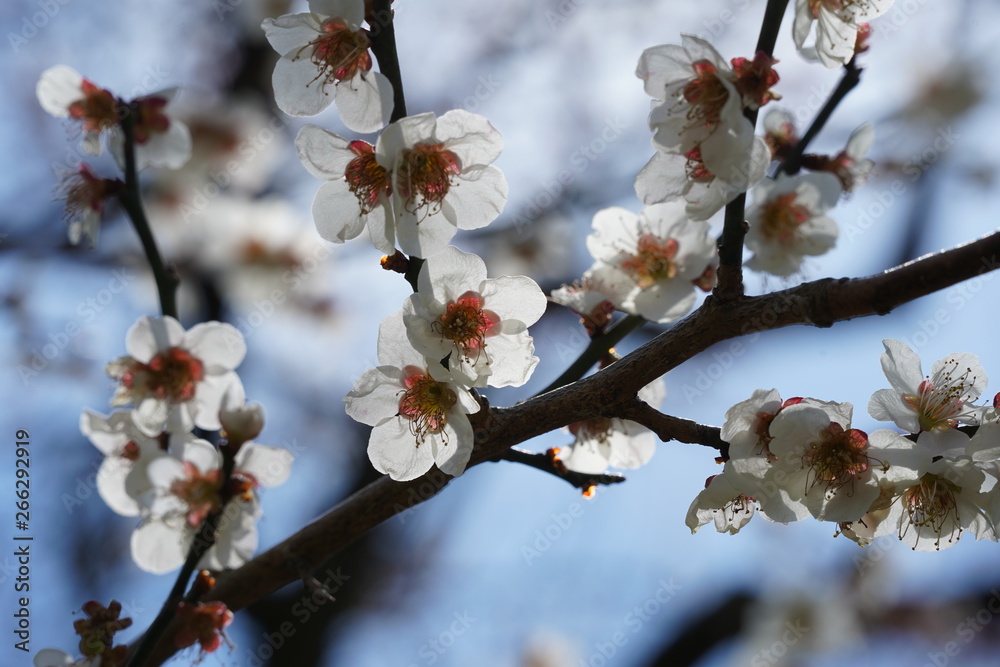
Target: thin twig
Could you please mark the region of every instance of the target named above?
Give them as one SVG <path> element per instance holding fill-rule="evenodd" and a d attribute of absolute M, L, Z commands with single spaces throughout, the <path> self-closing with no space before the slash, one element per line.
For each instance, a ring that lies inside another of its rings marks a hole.
<path fill-rule="evenodd" d="M 541 395 L 578 380 L 595 364 L 626 336 L 640 327 L 646 321 L 640 315 L 629 315 L 619 321 L 605 332 L 591 338 L 590 342 L 579 358 L 556 379 L 536 395 Z"/>
<path fill-rule="evenodd" d="M 723 456 L 728 456 L 729 443 L 721 439 L 721 428 L 700 424 L 696 422 L 667 415 L 652 407 L 640 399 L 636 398 L 612 409 L 614 416 L 636 422 L 651 430 L 664 442 L 673 440 L 689 444 L 699 444 L 719 450 Z"/>
<path fill-rule="evenodd" d="M 603 485 L 610 485 L 624 482 L 626 478 L 622 475 L 612 473 L 598 474 L 582 473 L 568 469 L 560 462 L 556 456 L 551 456 L 547 453 L 536 453 L 513 447 L 504 452 L 500 459 L 523 464 L 554 476 L 567 482 L 576 488 L 586 491 L 592 487 Z"/>
<path fill-rule="evenodd" d="M 835 109 L 851 90 L 859 84 L 862 70 L 855 65 L 853 57 L 844 67 L 844 73 L 839 83 L 815 118 L 805 134 L 790 150 L 788 155 L 775 171 L 775 177 L 782 173 L 793 175 L 799 171 L 803 155 L 807 147 L 823 128 Z"/>
<path fill-rule="evenodd" d="M 121 126 L 124 137 L 125 186 L 119 195 L 119 201 L 134 226 L 139 237 L 156 283 L 162 314 L 177 318 L 176 291 L 179 281 L 175 273 L 167 268 L 162 259 L 142 204 L 140 186 L 137 173 L 135 151 L 135 110 L 123 103 L 120 108 L 121 118 Z"/>

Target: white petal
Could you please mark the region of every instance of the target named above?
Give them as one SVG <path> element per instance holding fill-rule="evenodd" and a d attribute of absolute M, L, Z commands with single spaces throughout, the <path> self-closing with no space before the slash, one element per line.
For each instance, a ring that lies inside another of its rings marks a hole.
<path fill-rule="evenodd" d="M 447 218 L 460 229 L 467 230 L 478 229 L 487 225 L 500 215 L 508 199 L 508 184 L 503 174 L 498 168 L 491 166 L 464 170 L 452 184 L 442 203 L 442 211 Z"/>
<path fill-rule="evenodd" d="M 340 243 L 357 237 L 365 228 L 367 217 L 362 214 L 357 197 L 350 189 L 345 180 L 331 180 L 321 186 L 315 197 L 312 208 L 313 216 L 316 228 L 322 238 L 335 243 Z"/>
<path fill-rule="evenodd" d="M 282 484 L 290 477 L 291 467 L 294 457 L 291 452 L 284 448 L 267 446 L 249 442 L 243 445 L 237 455 L 235 462 L 235 468 L 240 471 L 251 474 L 262 487 L 274 487 Z"/>
<path fill-rule="evenodd" d="M 304 47 L 308 50 L 307 45 L 318 37 L 321 31 L 321 26 L 316 16 L 310 13 L 299 13 L 301 14 L 287 15 L 265 19 L 261 26 L 269 43 L 278 54 L 283 56 L 293 51 L 297 52 Z"/>
<path fill-rule="evenodd" d="M 421 446 L 417 446 L 416 437 L 410 430 L 410 421 L 400 417 L 394 417 L 374 427 L 369 440 L 368 455 L 375 469 L 397 481 L 406 481 L 416 478 L 428 471 L 434 462 L 432 448 L 429 442 L 424 442 Z"/>
<path fill-rule="evenodd" d="M 307 58 L 294 59 L 294 52 L 282 57 L 277 63 L 272 78 L 272 85 L 276 104 L 285 113 L 294 116 L 314 116 L 328 108 L 333 101 L 332 90 L 315 64 Z"/>
<path fill-rule="evenodd" d="M 139 319 L 128 331 L 126 335 L 126 349 L 131 357 L 142 363 L 146 364 L 158 353 L 180 345 L 184 339 L 184 328 L 177 320 L 169 316 L 157 318 L 146 316 Z"/>
<path fill-rule="evenodd" d="M 242 334 L 232 325 L 215 321 L 197 324 L 188 331 L 184 339 L 185 346 L 191 353 L 202 361 L 211 372 L 223 372 L 233 369 L 241 363 L 246 353 L 246 344 Z"/>
<path fill-rule="evenodd" d="M 295 141 L 297 152 L 301 161 L 309 173 L 318 178 L 332 181 L 336 181 L 344 179 L 345 172 L 349 163 L 357 157 L 349 148 L 349 141 L 333 133 L 313 125 L 307 125 L 299 131 Z"/>
<path fill-rule="evenodd" d="M 394 106 L 392 85 L 385 76 L 377 72 L 363 72 L 359 69 L 350 81 L 341 81 L 336 84 L 335 93 L 336 103 L 344 125 L 355 132 L 364 133 L 377 132 L 387 125 Z"/>
<path fill-rule="evenodd" d="M 143 570 L 155 574 L 164 574 L 178 568 L 183 564 L 192 535 L 174 528 L 159 520 L 148 520 L 133 531 L 131 538 L 131 551 L 134 562 Z"/>

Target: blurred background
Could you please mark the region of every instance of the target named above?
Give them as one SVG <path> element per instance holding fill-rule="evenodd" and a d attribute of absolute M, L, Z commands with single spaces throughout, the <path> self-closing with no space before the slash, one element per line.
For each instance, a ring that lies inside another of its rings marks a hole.
<path fill-rule="evenodd" d="M 32 458 L 32 653 L 48 646 L 76 653 L 72 623 L 84 601 L 118 599 L 136 624 L 119 639 L 132 640 L 150 624 L 174 579 L 140 572 L 128 555 L 133 520 L 114 515 L 96 494 L 93 480 L 102 457 L 78 431 L 84 407 L 108 413 L 113 386 L 103 366 L 124 353 L 124 333 L 139 316 L 158 313 L 155 289 L 129 222 L 112 205 L 97 250 L 69 246 L 57 184 L 81 158 L 78 130 L 42 112 L 34 88 L 46 68 L 63 63 L 124 97 L 180 86 L 177 104 L 195 139 L 195 156 L 183 170 L 143 173 L 149 215 L 165 256 L 181 272 L 181 321 L 229 320 L 247 335 L 249 352 L 239 371 L 250 399 L 264 404 L 268 420 L 259 442 L 287 447 L 296 455 L 291 482 L 262 494 L 261 549 L 270 547 L 376 476 L 366 458 L 367 429 L 346 418 L 341 399 L 362 372 L 375 364 L 378 321 L 399 307 L 410 287 L 378 264 L 380 256 L 364 238 L 336 247 L 315 234 L 309 206 L 319 186 L 294 156 L 293 136 L 308 121 L 349 137 L 334 108 L 313 119 L 288 118 L 275 108 L 270 90 L 275 54 L 258 28 L 262 19 L 305 10 L 303 2 L 239 0 L 92 3 L 81 0 L 14 0 L 0 4 L 7 54 L 0 62 L 7 104 L 0 136 L 0 278 L 5 452 L 0 466 L 13 488 L 14 432 L 30 430 Z M 670 442 L 623 483 L 586 498 L 562 481 L 513 463 L 490 463 L 474 468 L 431 501 L 390 520 L 315 573 L 337 600 L 308 607 L 311 590 L 296 583 L 238 614 L 228 633 L 233 645 L 202 659 L 205 665 L 600 667 L 604 665 L 995 665 L 1000 624 L 990 625 L 1000 597 L 1000 550 L 968 537 L 944 553 L 916 553 L 887 537 L 864 550 L 815 521 L 786 526 L 755 519 L 736 537 L 685 528 L 684 513 L 708 476 L 722 471 L 707 448 Z M 652 153 L 646 121 L 649 101 L 633 71 L 642 49 L 692 33 L 710 40 L 726 58 L 753 55 L 764 0 L 511 0 L 489 3 L 400 0 L 393 7 L 409 113 L 463 108 L 487 116 L 505 137 L 501 167 L 511 186 L 506 211 L 488 230 L 460 233 L 453 243 L 483 256 L 492 275 L 529 274 L 549 293 L 590 267 L 584 243 L 595 211 L 614 204 L 638 211 L 633 179 Z M 842 226 L 838 247 L 788 282 L 747 277 L 750 294 L 827 276 L 864 276 L 983 235 L 996 228 L 1000 85 L 992 67 L 1000 8 L 993 0 L 899 0 L 875 27 L 861 85 L 838 109 L 811 149 L 835 154 L 863 121 L 875 124 L 871 181 L 830 213 Z M 871 392 L 888 385 L 879 366 L 883 338 L 899 338 L 917 349 L 925 365 L 958 350 L 977 353 L 988 372 L 1000 374 L 1000 350 L 994 348 L 1000 287 L 991 273 L 881 316 L 820 329 L 795 328 L 771 332 L 746 342 L 738 357 L 723 342 L 667 375 L 666 412 L 713 425 L 757 388 L 856 404 L 855 428 L 880 428 L 865 412 Z M 554 305 L 532 332 L 541 363 L 526 387 L 487 392 L 493 405 L 509 405 L 533 394 L 557 376 L 587 344 L 577 317 Z M 780 103 L 804 131 L 841 74 L 804 61 L 793 48 L 789 12 L 777 45 Z M 12 645 L 14 548 L 1 546 L 2 664 L 30 664 Z M 551 433 L 523 446 L 539 451 L 571 442 L 567 433 Z M 625 353 L 662 330 L 649 325 L 618 346 Z M 0 505 L 4 526 L 13 526 L 13 492 Z M 108 156 L 91 162 L 102 176 L 117 175 Z M 190 649 L 171 664 L 190 664 L 198 655 Z"/>

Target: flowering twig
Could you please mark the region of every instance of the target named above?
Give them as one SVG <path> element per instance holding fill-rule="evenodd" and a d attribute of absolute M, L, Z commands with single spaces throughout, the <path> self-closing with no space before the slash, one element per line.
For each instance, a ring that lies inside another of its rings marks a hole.
<path fill-rule="evenodd" d="M 496 459 L 512 446 L 575 421 L 595 417 L 629 403 L 621 397 L 635 396 L 640 388 L 718 342 L 743 335 L 797 325 L 829 327 L 835 323 L 861 317 L 886 314 L 901 305 L 1000 267 L 1000 231 L 973 242 L 929 255 L 872 276 L 852 279 L 822 279 L 763 296 L 738 298 L 726 304 L 711 301 L 663 333 L 595 375 L 508 408 L 484 410 L 472 416 L 477 442 L 469 466 Z M 385 520 L 436 495 L 451 479 L 435 470 L 403 484 L 384 477 L 363 488 L 290 537 L 237 569 L 219 576 L 218 584 L 202 599 L 223 601 L 234 612 L 301 577 L 302 570 L 316 567 Z M 170 626 L 148 664 L 159 665 L 175 652 L 169 640 L 177 625 Z"/>
<path fill-rule="evenodd" d="M 625 481 L 625 477 L 618 474 L 590 474 L 569 470 L 555 457 L 546 452 L 541 453 L 529 452 L 512 446 L 496 460 L 505 460 L 524 464 L 564 480 L 576 488 L 586 491 L 595 486 L 617 484 Z"/>
<path fill-rule="evenodd" d="M 724 301 L 743 295 L 742 265 L 743 245 L 746 232 L 745 214 L 746 192 L 739 195 L 726 206 L 723 232 L 720 239 L 719 254 L 718 283 L 712 296 Z M 772 56 L 779 29 L 789 0 L 768 0 L 757 45 L 757 51 Z M 759 109 L 744 109 L 744 115 L 750 122 L 751 126 L 755 128 Z"/>
<path fill-rule="evenodd" d="M 821 130 L 838 105 L 855 86 L 859 84 L 862 70 L 855 65 L 855 59 L 853 58 L 844 65 L 844 73 L 839 83 L 815 118 L 805 134 L 795 145 L 791 147 L 790 152 L 783 162 L 779 164 L 775 172 L 775 177 L 782 173 L 793 175 L 799 171 L 804 151 Z"/>
<path fill-rule="evenodd" d="M 176 291 L 179 281 L 174 272 L 166 267 L 163 261 L 142 205 L 140 188 L 136 165 L 135 148 L 135 112 L 130 106 L 122 104 L 120 111 L 121 118 L 120 123 L 124 137 L 125 179 L 125 187 L 119 195 L 119 201 L 133 224 L 140 239 L 157 287 L 162 315 L 177 318 Z"/>
<path fill-rule="evenodd" d="M 221 497 L 219 505 L 209 513 L 196 533 L 188 552 L 187 556 L 171 590 L 156 617 L 140 641 L 126 667 L 143 667 L 171 622 L 176 616 L 177 605 L 184 599 L 185 590 L 201 559 L 216 542 L 219 520 L 223 515 L 226 506 L 232 498 L 229 482 L 235 465 L 235 453 L 225 446 L 219 448 L 223 455 L 223 460 L 220 491 Z M 193 602 L 197 600 L 191 599 L 187 602 Z"/>

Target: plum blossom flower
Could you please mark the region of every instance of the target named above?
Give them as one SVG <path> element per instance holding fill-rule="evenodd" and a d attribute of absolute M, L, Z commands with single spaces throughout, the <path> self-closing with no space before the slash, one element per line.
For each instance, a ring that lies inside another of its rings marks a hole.
<path fill-rule="evenodd" d="M 123 607 L 117 600 L 112 600 L 107 607 L 92 599 L 83 605 L 82 610 L 86 617 L 77 619 L 73 624 L 74 630 L 80 637 L 79 648 L 85 657 L 75 661 L 72 656 L 58 649 L 43 649 L 36 654 L 33 660 L 34 667 L 120 667 L 125 665 L 128 657 L 128 645 L 113 646 L 115 634 L 130 627 L 133 622 L 131 618 L 120 616 Z"/>
<path fill-rule="evenodd" d="M 198 643 L 205 654 L 213 652 L 221 646 L 224 629 L 230 625 L 234 617 L 233 612 L 229 610 L 226 604 L 221 602 L 202 602 L 188 603 L 183 601 L 178 603 L 176 610 L 176 617 L 180 625 L 175 640 L 175 647 L 182 649 Z"/>
<path fill-rule="evenodd" d="M 834 156 L 816 155 L 803 155 L 802 165 L 808 169 L 816 171 L 825 171 L 833 174 L 838 178 L 845 193 L 853 192 L 866 181 L 874 166 L 874 162 L 864 157 L 870 149 L 874 139 L 874 131 L 871 123 L 865 123 L 856 129 L 850 136 L 844 149 Z"/>
<path fill-rule="evenodd" d="M 206 441 L 194 440 L 171 452 L 171 456 L 159 457 L 148 465 L 148 475 L 154 489 L 143 498 L 143 520 L 131 535 L 132 558 L 141 569 L 158 574 L 169 572 L 182 564 L 201 525 L 211 513 L 221 511 L 215 543 L 202 558 L 199 567 L 216 570 L 238 567 L 250 559 L 257 546 L 256 522 L 261 514 L 257 492 L 258 487 L 273 487 L 285 483 L 290 473 L 292 454 L 286 450 L 250 442 L 243 443 L 235 457 L 233 473 L 225 490 L 222 486 L 222 454 Z M 222 503 L 226 495 L 232 497 L 223 508 Z"/>
<path fill-rule="evenodd" d="M 319 127 L 307 125 L 299 133 L 295 142 L 300 159 L 309 173 L 328 182 L 322 185 L 315 196 L 312 208 L 315 225 L 321 237 L 336 244 L 358 237 L 366 228 L 375 247 L 390 256 L 395 252 L 395 233 L 391 194 L 391 174 L 376 160 L 375 146 L 360 140 L 349 141 Z"/>
<path fill-rule="evenodd" d="M 470 386 L 521 386 L 527 381 L 538 362 L 531 337 L 526 330 L 543 315 L 547 303 L 544 294 L 532 279 L 522 276 L 508 276 L 488 280 L 485 263 L 477 256 L 449 246 L 425 261 L 418 276 L 418 291 L 409 297 L 403 306 L 403 320 L 411 344 L 429 359 L 449 358 L 448 366 L 454 376 Z"/>
<path fill-rule="evenodd" d="M 58 65 L 44 71 L 37 85 L 36 91 L 41 107 L 56 117 L 68 117 L 81 122 L 84 133 L 83 146 L 87 152 L 97 155 L 101 153 L 101 136 L 107 131 L 112 152 L 120 168 L 124 168 L 124 135 L 121 125 L 123 118 L 130 117 L 136 146 L 136 169 L 155 166 L 177 169 L 189 159 L 191 152 L 191 135 L 186 125 L 172 116 L 166 109 L 176 93 L 176 87 L 125 101 L 93 83 L 68 66 Z"/>
<path fill-rule="evenodd" d="M 380 73 L 371 71 L 373 63 L 368 32 L 359 26 L 364 19 L 365 9 L 363 0 L 309 0 L 309 13 L 282 15 L 276 19 L 264 19 L 262 26 L 269 43 L 281 56 L 275 67 L 272 79 L 276 104 L 281 110 L 292 116 L 312 116 L 322 112 L 335 100 L 344 124 L 351 130 L 363 133 L 376 132 L 385 126 L 393 108 L 393 91 L 390 81 Z"/>
<path fill-rule="evenodd" d="M 579 315 L 589 335 L 593 336 L 603 332 L 610 323 L 616 307 L 602 290 L 600 286 L 590 279 L 585 279 L 571 285 L 566 285 L 551 292 L 550 300 L 568 308 Z"/>
<path fill-rule="evenodd" d="M 793 35 L 796 46 L 805 58 L 819 61 L 827 68 L 835 68 L 846 64 L 855 55 L 862 24 L 883 14 L 891 7 L 893 0 L 796 0 Z M 804 46 L 815 21 L 817 27 L 814 46 Z"/>
<path fill-rule="evenodd" d="M 881 430 L 868 434 L 850 426 L 851 405 L 810 401 L 784 408 L 769 426 L 771 438 L 769 449 L 777 457 L 765 475 L 765 482 L 771 482 L 786 490 L 793 503 L 802 503 L 817 520 L 840 522 L 856 521 L 866 513 L 881 495 L 883 481 L 897 485 L 915 482 L 920 476 L 921 468 L 929 462 L 929 456 L 914 448 L 913 443 L 891 431 Z"/>
<path fill-rule="evenodd" d="M 65 199 L 65 210 L 68 227 L 68 239 L 72 245 L 78 245 L 83 238 L 87 239 L 91 249 L 96 247 L 101 221 L 103 219 L 106 201 L 120 192 L 124 186 L 123 182 L 117 179 L 106 179 L 98 177 L 90 166 L 81 162 L 76 172 L 72 172 L 64 178 L 58 193 L 59 197 Z"/>
<path fill-rule="evenodd" d="M 689 311 L 695 300 L 694 287 L 709 269 L 716 254 L 715 243 L 708 236 L 708 225 L 686 219 L 682 202 L 674 201 L 646 207 L 639 216 L 621 208 L 613 207 L 598 212 L 593 219 L 594 231 L 587 237 L 587 246 L 596 261 L 583 278 L 601 284 L 612 301 L 622 311 L 640 315 L 649 320 L 664 323 L 678 319 Z"/>
<path fill-rule="evenodd" d="M 466 385 L 437 359 L 429 360 L 412 346 L 408 339 L 401 310 L 383 320 L 379 328 L 378 358 L 381 365 L 364 373 L 344 399 L 348 415 L 360 422 L 374 427 L 369 440 L 368 455 L 374 467 L 399 482 L 417 478 L 435 465 L 443 472 L 453 476 L 462 475 L 472 452 L 474 436 L 468 415 L 479 411 L 479 404 Z"/>
<path fill-rule="evenodd" d="M 68 117 L 80 122 L 84 133 L 83 149 L 95 156 L 101 154 L 101 135 L 105 132 L 117 127 L 119 119 L 118 100 L 111 92 L 86 79 L 75 70 L 65 65 L 58 65 L 45 70 L 42 74 L 36 87 L 36 93 L 40 104 L 45 111 L 58 118 Z"/>
<path fill-rule="evenodd" d="M 664 202 L 682 196 L 687 203 L 686 212 L 692 220 L 707 220 L 737 196 L 755 185 L 765 176 L 771 155 L 763 139 L 754 136 L 749 148 L 749 162 L 729 163 L 731 168 L 721 174 L 714 173 L 704 164 L 700 145 L 683 154 L 657 151 L 638 174 L 635 183 L 636 192 L 641 201 L 647 205 Z"/>
<path fill-rule="evenodd" d="M 392 174 L 391 186 L 397 243 L 405 254 L 429 257 L 446 247 L 458 229 L 478 229 L 492 222 L 500 213 L 507 199 L 508 187 L 502 172 L 492 165 L 502 149 L 502 139 L 499 133 L 484 117 L 459 109 L 450 111 L 437 119 L 432 112 L 404 118 L 388 126 L 379 137 L 376 149 L 378 163 Z"/>
<path fill-rule="evenodd" d="M 133 411 L 115 411 L 109 417 L 90 410 L 85 410 L 80 417 L 80 430 L 104 456 L 96 478 L 97 489 L 100 496 L 113 511 L 124 516 L 139 516 L 141 506 L 138 499 L 153 487 L 146 472 L 149 463 L 157 457 L 166 455 L 167 440 L 157 437 L 149 437 L 133 422 Z M 194 440 L 193 435 L 185 433 L 170 436 L 188 440 Z"/>
<path fill-rule="evenodd" d="M 969 458 L 962 457 L 955 459 L 941 458 L 929 464 L 923 474 L 908 484 L 900 484 L 896 498 L 890 506 L 887 515 L 876 530 L 876 535 L 896 533 L 901 541 L 917 551 L 937 551 L 954 546 L 965 532 L 970 532 L 978 539 L 997 540 L 994 515 L 996 493 L 982 493 L 986 478 L 983 469 Z"/>
<path fill-rule="evenodd" d="M 919 356 L 903 342 L 885 338 L 883 342 L 886 351 L 881 355 L 882 368 L 892 387 L 876 391 L 869 402 L 868 411 L 873 418 L 882 421 L 892 421 L 901 429 L 910 433 L 920 433 L 920 441 L 941 455 L 955 448 L 964 450 L 967 440 L 965 435 L 956 430 L 959 424 L 978 424 L 983 409 L 971 404 L 979 398 L 987 383 L 987 375 L 974 354 L 956 353 L 935 362 L 928 377 L 923 375 Z"/>
<path fill-rule="evenodd" d="M 337 244 L 356 237 L 367 227 L 375 247 L 391 256 L 397 244 L 405 254 L 427 258 L 447 246 L 458 229 L 477 229 L 497 218 L 507 199 L 507 183 L 499 169 L 491 165 L 502 149 L 501 135 L 481 116 L 461 110 L 452 110 L 437 119 L 432 112 L 405 118 L 386 127 L 375 146 L 362 141 L 349 141 L 312 125 L 302 129 L 295 141 L 301 161 L 311 174 L 327 181 L 319 190 L 313 203 L 313 213 L 319 235 Z"/>
<path fill-rule="evenodd" d="M 717 532 L 735 534 L 760 510 L 759 505 L 755 499 L 744 494 L 733 485 L 730 477 L 725 473 L 711 476 L 706 482 L 706 488 L 699 493 L 689 508 L 685 522 L 694 535 L 705 523 L 714 522 Z"/>
<path fill-rule="evenodd" d="M 188 432 L 196 426 L 214 431 L 220 428 L 218 416 L 223 396 L 228 392 L 243 394 L 242 384 L 232 369 L 242 361 L 246 348 L 242 335 L 232 325 L 216 322 L 201 323 L 187 331 L 171 316 L 159 318 L 142 317 L 127 331 L 126 348 L 129 354 L 109 364 L 107 370 L 109 375 L 120 383 L 111 404 L 117 406 L 133 404 L 135 421 L 141 430 L 149 435 L 157 435 L 164 429 L 170 432 Z"/>
<path fill-rule="evenodd" d="M 747 182 L 756 171 L 753 128 L 743 114 L 743 107 L 756 108 L 775 97 L 768 89 L 778 80 L 771 67 L 775 62 L 762 54 L 753 60 L 735 59 L 736 72 L 707 41 L 690 35 L 682 35 L 682 45 L 662 45 L 646 49 L 640 58 L 636 73 L 644 82 L 646 92 L 657 101 L 649 117 L 650 128 L 654 130 L 653 144 L 658 150 L 681 155 L 691 160 L 691 169 L 702 168 L 724 181 L 732 183 Z"/>
<path fill-rule="evenodd" d="M 573 444 L 559 449 L 558 456 L 567 469 L 586 474 L 602 474 L 609 468 L 635 469 L 648 463 L 655 451 L 657 438 L 649 429 L 635 422 L 618 418 L 597 417 L 571 424 L 567 428 L 574 437 Z M 658 379 L 638 391 L 638 398 L 657 409 L 667 394 L 663 379 Z"/>
<path fill-rule="evenodd" d="M 749 228 L 745 245 L 755 253 L 746 263 L 747 268 L 780 276 L 789 276 L 799 271 L 806 255 L 822 255 L 834 247 L 838 233 L 838 225 L 824 213 L 836 204 L 841 192 L 839 180 L 829 173 L 810 173 L 790 177 L 783 174 L 776 180 L 766 180 L 754 190 L 754 204 L 747 212 Z"/>

